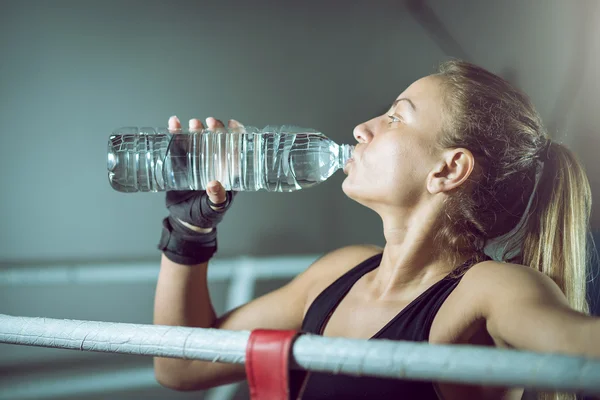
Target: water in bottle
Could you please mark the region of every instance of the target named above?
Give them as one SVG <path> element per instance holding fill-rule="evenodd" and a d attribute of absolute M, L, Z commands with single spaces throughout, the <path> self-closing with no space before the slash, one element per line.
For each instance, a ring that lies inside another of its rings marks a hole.
<path fill-rule="evenodd" d="M 115 190 L 123 192 L 153 192 L 169 190 L 203 190 L 211 180 L 219 180 L 227 190 L 289 192 L 310 187 L 324 181 L 344 165 L 352 156 L 353 146 L 337 144 L 322 134 L 313 130 L 290 126 L 258 128 L 249 127 L 233 128 L 213 132 L 208 130 L 196 132 L 183 131 L 171 132 L 166 129 L 142 128 L 120 128 L 109 137 L 107 162 L 109 182 Z"/>

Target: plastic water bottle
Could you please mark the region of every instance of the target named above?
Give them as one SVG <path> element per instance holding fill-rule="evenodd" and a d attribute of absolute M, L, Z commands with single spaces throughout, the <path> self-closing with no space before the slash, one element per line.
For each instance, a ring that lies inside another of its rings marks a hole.
<path fill-rule="evenodd" d="M 310 187 L 324 181 L 344 165 L 352 156 L 354 146 L 337 144 L 322 134 L 313 130 L 291 126 L 267 127 L 261 130 L 251 127 L 218 130 L 214 132 L 207 130 L 192 132 L 181 130 L 174 133 L 164 128 L 122 128 L 115 131 L 108 141 L 107 165 L 109 182 L 115 190 L 123 192 L 154 192 L 170 190 L 203 190 L 210 181 L 219 180 L 227 190 L 252 191 L 289 192 Z"/>

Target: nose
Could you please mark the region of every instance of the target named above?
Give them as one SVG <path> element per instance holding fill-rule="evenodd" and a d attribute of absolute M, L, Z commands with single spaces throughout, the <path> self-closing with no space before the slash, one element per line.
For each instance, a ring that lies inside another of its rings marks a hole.
<path fill-rule="evenodd" d="M 357 141 L 357 142 L 362 143 L 366 143 L 370 142 L 373 136 L 372 132 L 371 132 L 366 123 L 361 123 L 363 124 L 358 125 L 354 128 L 353 135 Z"/>

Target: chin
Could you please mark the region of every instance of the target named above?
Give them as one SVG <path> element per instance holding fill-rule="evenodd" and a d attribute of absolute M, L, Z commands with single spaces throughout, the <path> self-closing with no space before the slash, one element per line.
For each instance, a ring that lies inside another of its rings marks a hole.
<path fill-rule="evenodd" d="M 351 199 L 364 206 L 368 207 L 369 200 L 365 194 L 361 194 L 361 191 L 359 186 L 352 183 L 348 177 L 342 182 L 342 190 L 347 197 Z"/>
<path fill-rule="evenodd" d="M 353 198 L 352 193 L 353 193 L 353 189 L 352 185 L 349 181 L 349 177 L 346 177 L 342 183 L 342 190 L 349 198 Z"/>
<path fill-rule="evenodd" d="M 380 212 L 385 209 L 389 210 L 389 206 L 398 206 L 401 195 L 393 191 L 389 191 L 382 190 L 379 183 L 369 184 L 371 182 L 363 182 L 359 183 L 352 180 L 351 177 L 347 177 L 342 183 L 342 190 L 347 197 L 359 204 L 381 215 Z"/>

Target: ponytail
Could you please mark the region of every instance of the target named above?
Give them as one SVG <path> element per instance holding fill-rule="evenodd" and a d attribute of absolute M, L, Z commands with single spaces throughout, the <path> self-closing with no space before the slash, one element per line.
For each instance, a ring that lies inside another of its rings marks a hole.
<path fill-rule="evenodd" d="M 536 269 L 552 278 L 563 292 L 572 308 L 585 313 L 589 312 L 586 296 L 586 269 L 590 254 L 587 248 L 587 240 L 591 207 L 591 189 L 583 167 L 574 154 L 566 146 L 553 142 L 548 147 L 540 180 L 532 202 L 532 211 L 526 229 L 523 246 L 522 263 Z"/>

